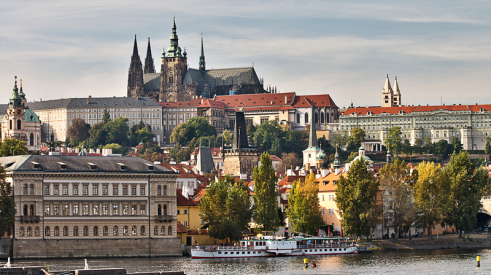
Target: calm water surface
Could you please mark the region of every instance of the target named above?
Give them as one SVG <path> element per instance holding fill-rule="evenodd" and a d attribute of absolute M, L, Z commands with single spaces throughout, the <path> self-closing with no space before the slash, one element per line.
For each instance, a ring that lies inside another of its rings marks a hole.
<path fill-rule="evenodd" d="M 186 257 L 164 258 L 89 259 L 88 263 L 93 268 L 126 268 L 128 272 L 171 271 L 184 271 L 187 275 L 202 274 L 335 274 L 451 274 L 491 274 L 491 250 L 456 250 L 401 252 L 377 252 L 370 254 L 335 256 L 319 256 L 309 257 L 309 268 L 304 270 L 303 257 L 267 258 L 243 259 L 193 259 Z M 83 258 L 74 260 L 20 260 L 12 263 L 16 266 L 41 265 L 48 264 L 51 271 L 82 269 L 84 265 Z M 481 256 L 481 268 L 476 268 L 476 256 Z M 313 269 L 311 264 L 314 260 L 318 266 Z"/>

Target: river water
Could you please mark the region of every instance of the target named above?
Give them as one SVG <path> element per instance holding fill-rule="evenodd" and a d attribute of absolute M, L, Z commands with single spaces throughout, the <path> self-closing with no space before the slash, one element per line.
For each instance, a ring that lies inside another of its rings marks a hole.
<path fill-rule="evenodd" d="M 128 272 L 173 271 L 184 271 L 186 275 L 203 274 L 338 274 L 462 274 L 491 274 L 491 249 L 483 250 L 454 250 L 422 251 L 376 252 L 369 254 L 334 256 L 318 256 L 308 257 L 310 267 L 305 270 L 303 262 L 304 257 L 262 258 L 244 259 L 198 259 L 194 260 L 188 257 L 152 258 L 87 259 L 89 264 L 92 268 L 126 268 Z M 63 260 L 20 260 L 13 262 L 13 266 L 43 265 L 47 264 L 52 271 L 82 269 L 84 265 L 83 259 Z M 481 268 L 476 268 L 476 256 L 481 256 Z M 316 262 L 317 268 L 312 268 L 312 262 Z"/>

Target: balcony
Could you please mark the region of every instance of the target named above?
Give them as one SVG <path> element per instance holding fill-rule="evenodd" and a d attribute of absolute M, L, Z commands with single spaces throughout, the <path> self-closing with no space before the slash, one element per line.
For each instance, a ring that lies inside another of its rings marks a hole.
<path fill-rule="evenodd" d="M 158 222 L 170 222 L 174 220 L 174 216 L 170 215 L 156 215 L 155 217 L 155 221 Z"/>
<path fill-rule="evenodd" d="M 40 216 L 21 216 L 21 223 L 36 223 L 40 222 Z"/>

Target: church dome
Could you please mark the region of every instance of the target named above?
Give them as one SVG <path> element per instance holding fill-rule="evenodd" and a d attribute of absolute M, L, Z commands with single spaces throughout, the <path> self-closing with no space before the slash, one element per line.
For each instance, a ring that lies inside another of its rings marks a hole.
<path fill-rule="evenodd" d="M 318 160 L 322 160 L 324 159 L 326 155 L 324 154 L 323 150 L 319 150 L 321 151 L 316 155 L 318 156 L 316 156 Z"/>
<path fill-rule="evenodd" d="M 25 109 L 25 122 L 40 122 L 39 118 L 35 112 L 30 109 Z"/>

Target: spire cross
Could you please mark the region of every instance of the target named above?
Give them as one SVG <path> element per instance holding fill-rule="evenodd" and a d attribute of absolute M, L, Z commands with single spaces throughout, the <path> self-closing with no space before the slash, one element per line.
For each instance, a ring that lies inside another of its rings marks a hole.
<path fill-rule="evenodd" d="M 17 83 L 17 76 L 14 76 L 15 82 L 16 85 Z"/>

